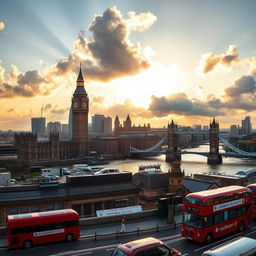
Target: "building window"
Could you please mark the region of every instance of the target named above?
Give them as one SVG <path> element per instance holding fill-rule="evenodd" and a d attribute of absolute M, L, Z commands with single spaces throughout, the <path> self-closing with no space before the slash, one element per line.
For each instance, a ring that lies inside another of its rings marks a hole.
<path fill-rule="evenodd" d="M 112 201 L 110 200 L 106 201 L 104 203 L 104 209 L 111 209 L 112 207 Z"/>
<path fill-rule="evenodd" d="M 129 199 L 128 197 L 128 206 L 134 206 L 135 204 L 135 198 L 134 197 L 130 197 Z"/>
<path fill-rule="evenodd" d="M 83 205 L 84 210 L 84 214 L 85 216 L 90 215 L 88 216 L 92 215 L 92 203 L 88 203 Z"/>
<path fill-rule="evenodd" d="M 39 212 L 40 210 L 40 206 L 38 205 L 32 205 L 31 208 L 31 212 Z"/>
<path fill-rule="evenodd" d="M 94 213 L 95 215 L 97 210 L 102 210 L 102 202 L 95 202 L 94 205 Z"/>
<path fill-rule="evenodd" d="M 73 205 L 72 208 L 73 209 L 77 212 L 80 217 L 82 215 L 81 210 L 81 205 L 79 204 L 75 204 L 77 205 Z"/>
<path fill-rule="evenodd" d="M 56 204 L 56 208 L 59 209 L 64 209 L 64 202 L 59 202 Z"/>
<path fill-rule="evenodd" d="M 15 208 L 9 208 L 8 211 L 8 215 L 12 215 L 20 213 L 19 212 L 18 208 L 14 207 Z"/>
<path fill-rule="evenodd" d="M 55 207 L 54 203 L 50 203 L 48 204 L 47 205 L 47 210 L 50 211 L 55 209 Z"/>
<path fill-rule="evenodd" d="M 26 206 L 22 206 L 24 207 L 20 207 L 20 211 L 21 215 L 23 213 L 28 213 L 29 212 L 29 208 Z"/>
<path fill-rule="evenodd" d="M 128 199 L 126 198 L 127 199 L 122 199 L 114 200 L 114 208 L 127 207 L 128 205 Z"/>

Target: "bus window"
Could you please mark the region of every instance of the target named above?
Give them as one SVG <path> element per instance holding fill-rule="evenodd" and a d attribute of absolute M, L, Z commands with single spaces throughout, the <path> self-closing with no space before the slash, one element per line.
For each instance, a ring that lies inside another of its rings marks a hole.
<path fill-rule="evenodd" d="M 216 213 L 214 216 L 214 224 L 218 224 L 222 222 L 223 222 L 223 212 L 218 212 L 220 213 Z"/>
<path fill-rule="evenodd" d="M 202 206 L 203 204 L 202 200 L 198 199 L 199 198 L 188 197 L 184 199 L 186 200 L 185 201 L 188 203 L 196 205 Z"/>

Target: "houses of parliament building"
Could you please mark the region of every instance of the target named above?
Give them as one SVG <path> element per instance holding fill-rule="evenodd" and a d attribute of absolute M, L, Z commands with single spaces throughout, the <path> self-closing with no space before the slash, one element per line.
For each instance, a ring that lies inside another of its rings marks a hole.
<path fill-rule="evenodd" d="M 132 126 L 129 114 L 123 126 L 120 123 L 118 116 L 115 119 L 113 136 L 109 137 L 88 137 L 88 130 L 89 98 L 84 86 L 84 79 L 82 73 L 81 66 L 76 83 L 76 87 L 71 100 L 70 118 L 71 138 L 70 140 L 63 141 L 59 139 L 59 134 L 51 133 L 48 141 L 38 141 L 37 135 L 30 133 L 19 133 L 15 134 L 14 141 L 17 151 L 18 159 L 30 162 L 45 161 L 55 161 L 66 158 L 81 157 L 87 156 L 89 152 L 93 151 L 110 159 L 125 157 L 129 156 L 130 146 L 143 149 L 152 146 L 159 140 L 159 136 L 150 133 L 151 130 L 150 125 L 145 126 Z"/>

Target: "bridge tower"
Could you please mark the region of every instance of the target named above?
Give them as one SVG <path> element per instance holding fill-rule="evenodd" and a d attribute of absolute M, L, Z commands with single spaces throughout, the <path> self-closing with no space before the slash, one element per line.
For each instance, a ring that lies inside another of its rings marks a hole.
<path fill-rule="evenodd" d="M 175 124 L 173 120 L 172 121 L 169 125 L 168 123 L 167 132 L 167 145 L 168 147 L 166 153 L 166 162 L 172 162 L 178 160 L 180 160 L 181 157 L 176 155 L 177 150 L 178 146 L 178 135 L 174 133 L 176 132 L 178 128 L 176 124 Z"/>
<path fill-rule="evenodd" d="M 214 117 L 212 123 L 210 123 L 209 135 L 209 139 L 210 149 L 207 162 L 209 163 L 207 164 L 218 164 L 222 163 L 222 157 L 219 153 L 219 136 L 218 138 L 219 132 L 219 123 L 216 122 Z"/>

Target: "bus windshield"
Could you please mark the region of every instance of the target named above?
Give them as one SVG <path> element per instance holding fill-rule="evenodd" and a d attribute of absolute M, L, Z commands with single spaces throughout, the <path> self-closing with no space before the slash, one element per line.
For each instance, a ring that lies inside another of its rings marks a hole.
<path fill-rule="evenodd" d="M 184 211 L 184 215 L 183 224 L 193 227 L 198 228 L 202 228 L 203 226 L 203 217 L 198 215 L 193 214 L 185 212 Z"/>

